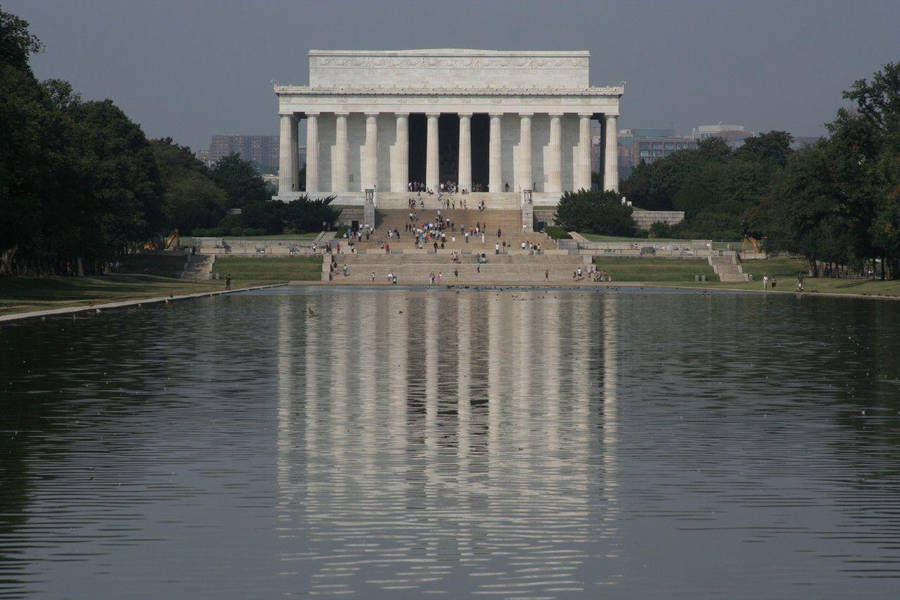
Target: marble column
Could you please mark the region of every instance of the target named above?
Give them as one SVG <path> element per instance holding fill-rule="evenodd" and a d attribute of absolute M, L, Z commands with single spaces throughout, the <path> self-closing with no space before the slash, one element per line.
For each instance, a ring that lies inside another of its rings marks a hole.
<path fill-rule="evenodd" d="M 293 115 L 280 115 L 279 174 L 279 195 L 285 195 L 297 191 L 298 170 L 293 169 L 297 163 L 299 150 L 297 146 L 297 118 Z"/>
<path fill-rule="evenodd" d="M 407 192 L 409 180 L 408 171 L 409 148 L 408 145 L 408 113 L 396 113 L 396 135 L 395 152 L 393 158 L 391 169 L 391 187 L 393 192 Z"/>
<path fill-rule="evenodd" d="M 605 190 L 618 191 L 618 161 L 617 138 L 617 115 L 606 115 L 605 120 L 605 139 L 604 162 L 604 177 L 603 182 Z"/>
<path fill-rule="evenodd" d="M 427 136 L 426 159 L 426 179 L 425 184 L 428 189 L 435 193 L 439 190 L 440 177 L 439 168 L 438 114 L 427 114 Z"/>
<path fill-rule="evenodd" d="M 306 177 L 306 189 L 307 193 L 319 192 L 319 152 L 318 119 L 319 113 L 315 112 L 307 112 L 307 122 Z"/>
<path fill-rule="evenodd" d="M 592 114 L 579 114 L 579 146 L 578 151 L 579 157 L 576 166 L 576 175 L 574 183 L 574 187 L 576 191 L 582 189 L 587 190 L 591 190 L 591 132 L 590 123 Z"/>
<path fill-rule="evenodd" d="M 548 163 L 546 168 L 547 192 L 561 193 L 561 166 L 562 162 L 561 157 L 561 113 L 550 113 L 550 135 L 548 151 Z"/>
<path fill-rule="evenodd" d="M 489 153 L 489 192 L 496 193 L 503 191 L 501 149 L 502 149 L 501 126 L 502 114 L 490 114 Z"/>
<path fill-rule="evenodd" d="M 348 113 L 336 113 L 336 132 L 334 162 L 332 167 L 334 181 L 333 192 L 348 192 L 348 134 L 347 129 Z"/>
<path fill-rule="evenodd" d="M 472 184 L 471 177 L 471 113 L 461 113 L 459 116 L 459 147 L 458 184 L 459 190 L 464 190 L 470 193 Z"/>
<path fill-rule="evenodd" d="M 362 189 L 373 189 L 377 188 L 378 176 L 377 147 L 377 113 L 367 113 L 366 117 L 365 134 L 365 177 L 362 183 Z"/>
<path fill-rule="evenodd" d="M 519 190 L 533 190 L 532 149 L 531 113 L 521 113 L 520 118 L 519 175 Z"/>

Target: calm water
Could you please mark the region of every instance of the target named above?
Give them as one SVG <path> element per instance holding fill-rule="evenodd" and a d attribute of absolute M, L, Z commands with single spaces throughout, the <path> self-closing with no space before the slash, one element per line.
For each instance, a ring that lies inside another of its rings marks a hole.
<path fill-rule="evenodd" d="M 559 291 L 281 290 L 1 326 L 0 349 L 0 597 L 95 598 L 273 598 L 278 596 L 576 598 L 895 598 L 900 588 L 900 302 L 646 290 L 611 292 Z"/>

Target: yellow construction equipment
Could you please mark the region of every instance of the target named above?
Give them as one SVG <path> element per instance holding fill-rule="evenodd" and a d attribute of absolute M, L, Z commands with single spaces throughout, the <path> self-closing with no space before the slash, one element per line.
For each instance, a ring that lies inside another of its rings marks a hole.
<path fill-rule="evenodd" d="M 762 253 L 760 246 L 760 240 L 755 237 L 751 236 L 745 236 L 743 241 L 742 248 L 742 252 L 746 252 L 749 247 L 753 252 L 758 253 Z"/>
<path fill-rule="evenodd" d="M 143 248 L 145 250 L 167 250 L 180 246 L 180 239 L 179 230 L 176 229 L 163 239 L 152 240 L 144 243 Z"/>

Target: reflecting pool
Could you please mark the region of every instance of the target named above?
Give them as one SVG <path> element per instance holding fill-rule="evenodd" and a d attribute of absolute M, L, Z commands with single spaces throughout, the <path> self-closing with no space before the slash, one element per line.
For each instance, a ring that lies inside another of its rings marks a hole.
<path fill-rule="evenodd" d="M 3 324 L 0 339 L 0 597 L 100 598 L 445 597 L 552 598 L 888 598 L 900 591 L 900 310 L 898 302 L 633 288 L 617 290 L 447 290 L 284 288 L 134 309 Z"/>

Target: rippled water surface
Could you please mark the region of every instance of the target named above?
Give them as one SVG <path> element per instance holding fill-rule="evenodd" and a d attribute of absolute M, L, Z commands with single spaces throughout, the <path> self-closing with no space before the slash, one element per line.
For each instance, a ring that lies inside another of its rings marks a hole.
<path fill-rule="evenodd" d="M 278 596 L 576 598 L 894 598 L 900 586 L 900 302 L 633 289 L 617 291 L 282 290 L 2 325 L 0 342 L 0 596 L 63 598 L 273 598 Z"/>

